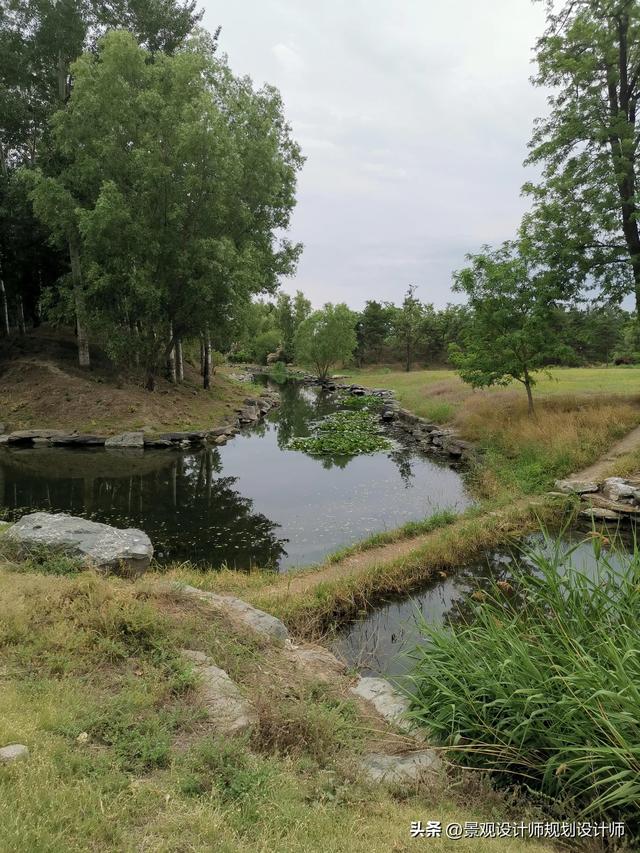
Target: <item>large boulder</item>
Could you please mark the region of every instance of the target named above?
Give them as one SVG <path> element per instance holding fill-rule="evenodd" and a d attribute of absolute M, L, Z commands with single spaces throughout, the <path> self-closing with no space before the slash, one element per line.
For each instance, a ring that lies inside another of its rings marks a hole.
<path fill-rule="evenodd" d="M 24 555 L 37 548 L 50 548 L 81 559 L 86 565 L 102 572 L 134 576 L 141 574 L 148 568 L 153 552 L 153 546 L 147 534 L 137 529 L 121 529 L 75 516 L 37 512 L 23 517 L 6 531 L 5 537 L 15 542 Z"/>

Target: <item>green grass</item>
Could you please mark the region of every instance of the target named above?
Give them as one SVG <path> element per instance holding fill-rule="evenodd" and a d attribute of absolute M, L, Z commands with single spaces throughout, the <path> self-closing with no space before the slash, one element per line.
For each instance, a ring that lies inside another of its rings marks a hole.
<path fill-rule="evenodd" d="M 384 387 L 395 391 L 401 405 L 421 416 L 440 423 L 451 421 L 469 397 L 504 395 L 504 389 L 491 389 L 475 392 L 461 381 L 455 371 L 447 369 L 405 371 L 373 368 L 358 370 L 349 370 L 348 378 L 370 387 Z M 582 395 L 589 397 L 600 394 L 640 397 L 640 366 L 553 368 L 548 373 L 538 373 L 534 394 L 537 399 L 558 395 Z M 508 389 L 517 397 L 524 396 L 524 392 L 515 381 Z"/>
<path fill-rule="evenodd" d="M 453 523 L 459 515 L 451 510 L 445 509 L 434 514 L 422 520 L 408 522 L 395 529 L 376 533 L 365 539 L 330 554 L 326 559 L 326 563 L 337 563 L 352 555 L 370 550 L 385 545 L 406 539 L 414 538 Z"/>
<path fill-rule="evenodd" d="M 442 821 L 516 819 L 506 801 L 479 783 L 409 787 L 400 792 L 363 782 L 355 761 L 375 734 L 349 695 L 347 677 L 326 685 L 292 665 L 284 650 L 234 629 L 222 615 L 184 598 L 162 578 L 147 577 L 133 583 L 86 573 L 74 576 L 10 571 L 0 566 L 0 745 L 18 742 L 29 746 L 29 759 L 0 768 L 0 850 L 63 853 L 86 851 L 193 850 L 329 853 L 410 850 L 409 822 L 424 816 Z M 221 740 L 205 718 L 194 674 L 179 652 L 183 647 L 203 650 L 253 700 L 259 721 L 251 737 Z M 452 842 L 436 838 L 432 849 L 495 853 L 520 850 L 519 844 L 496 840 Z M 546 848 L 532 844 L 532 853 Z"/>
<path fill-rule="evenodd" d="M 421 629 L 430 642 L 415 652 L 413 716 L 462 762 L 490 770 L 508 782 L 523 782 L 586 818 L 626 820 L 629 832 L 640 833 L 640 718 L 637 712 L 640 702 L 640 553 L 618 556 L 625 568 L 616 571 L 604 548 L 602 535 L 593 534 L 597 571 L 592 579 L 573 566 L 559 544 L 527 553 L 538 573 L 521 568 L 510 585 L 498 585 L 474 607 L 468 622 L 452 629 L 423 625 Z"/>

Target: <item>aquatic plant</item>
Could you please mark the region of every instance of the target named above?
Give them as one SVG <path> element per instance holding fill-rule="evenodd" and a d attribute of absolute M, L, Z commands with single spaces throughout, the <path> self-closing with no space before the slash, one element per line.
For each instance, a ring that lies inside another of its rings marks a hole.
<path fill-rule="evenodd" d="M 353 411 L 339 411 L 328 415 L 316 423 L 313 435 L 305 437 L 295 437 L 287 444 L 290 449 L 301 450 L 314 455 L 352 455 L 373 452 L 390 448 L 391 444 L 387 438 L 381 434 L 378 422 L 375 416 L 363 409 Z"/>
<path fill-rule="evenodd" d="M 495 584 L 493 589 L 472 601 L 470 621 L 454 629 L 422 625 L 422 632 L 431 642 L 415 651 L 413 718 L 430 728 L 431 737 L 451 748 L 451 754 L 470 764 L 492 771 L 508 782 L 522 782 L 563 803 L 566 809 L 592 818 L 611 817 L 626 819 L 630 831 L 639 831 L 640 781 L 640 658 L 640 551 L 616 556 L 616 565 L 604 548 L 608 541 L 594 532 L 595 568 L 591 576 L 582 572 L 570 562 L 575 548 L 565 552 L 560 543 L 526 552 L 526 558 L 534 567 L 534 574 L 517 569 L 512 584 Z"/>
<path fill-rule="evenodd" d="M 378 410 L 384 407 L 386 401 L 382 398 L 374 395 L 367 395 L 354 396 L 348 395 L 341 399 L 341 405 L 349 409 L 359 410 L 363 409 Z"/>

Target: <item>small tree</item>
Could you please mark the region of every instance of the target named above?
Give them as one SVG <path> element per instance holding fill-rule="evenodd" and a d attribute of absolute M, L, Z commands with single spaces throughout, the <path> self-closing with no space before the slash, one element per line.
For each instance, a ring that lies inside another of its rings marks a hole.
<path fill-rule="evenodd" d="M 339 362 L 345 362 L 351 359 L 357 343 L 355 329 L 357 315 L 344 304 L 333 305 L 327 302 L 322 310 L 315 311 L 299 325 L 295 339 L 295 347 L 296 361 L 300 364 L 313 367 L 320 379 L 325 379 L 331 366 Z"/>
<path fill-rule="evenodd" d="M 415 285 L 410 285 L 407 290 L 401 307 L 395 309 L 392 321 L 393 336 L 402 350 L 405 364 L 405 369 L 408 373 L 412 368 L 416 350 L 424 335 L 424 324 L 425 316 L 424 307 L 414 295 L 416 289 Z"/>
<path fill-rule="evenodd" d="M 526 257 L 522 256 L 514 244 L 505 243 L 500 249 L 467 256 L 472 265 L 454 273 L 454 291 L 467 294 L 472 315 L 463 333 L 461 346 L 451 345 L 450 357 L 464 381 L 475 387 L 506 385 L 513 379 L 523 384 L 527 394 L 529 416 L 534 414 L 532 388 L 535 383 L 534 373 L 550 363 L 566 355 L 569 348 L 558 339 L 554 325 L 556 294 L 546 285 L 544 275 L 534 274 Z"/>

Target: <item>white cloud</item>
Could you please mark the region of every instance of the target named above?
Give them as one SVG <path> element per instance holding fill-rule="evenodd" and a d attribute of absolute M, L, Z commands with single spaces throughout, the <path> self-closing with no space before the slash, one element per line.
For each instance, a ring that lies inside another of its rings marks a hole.
<path fill-rule="evenodd" d="M 280 87 L 289 120 L 307 158 L 299 183 L 298 204 L 293 219 L 292 236 L 306 244 L 296 279 L 283 285 L 291 291 L 301 287 L 317 305 L 329 299 L 345 299 L 356 307 L 368 298 L 399 299 L 410 282 L 417 283 L 422 296 L 442 305 L 450 299 L 451 271 L 484 242 L 499 242 L 512 236 L 525 207 L 519 193 L 527 174 L 522 166 L 534 116 L 545 111 L 544 93 L 530 87 L 531 49 L 543 27 L 543 6 L 526 0 L 463 0 L 449 5 L 413 0 L 325 0 L 321 3 L 277 0 L 206 0 L 205 24 L 210 28 L 222 25 L 221 46 L 235 71 L 250 74 L 258 85 L 266 81 Z"/>

